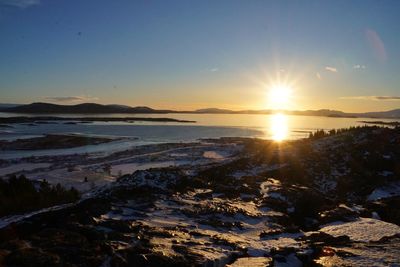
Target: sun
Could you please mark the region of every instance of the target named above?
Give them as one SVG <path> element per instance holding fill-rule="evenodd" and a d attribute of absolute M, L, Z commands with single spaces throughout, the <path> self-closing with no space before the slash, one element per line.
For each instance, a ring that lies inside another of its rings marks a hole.
<path fill-rule="evenodd" d="M 269 102 L 275 106 L 279 105 L 280 106 L 288 103 L 292 94 L 292 90 L 289 86 L 283 85 L 274 85 L 276 86 L 272 86 L 269 90 L 269 96 L 268 94 L 269 99 Z"/>

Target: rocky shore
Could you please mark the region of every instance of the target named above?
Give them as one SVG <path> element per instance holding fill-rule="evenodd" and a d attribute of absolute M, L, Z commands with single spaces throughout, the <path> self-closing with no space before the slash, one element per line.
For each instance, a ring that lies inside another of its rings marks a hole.
<path fill-rule="evenodd" d="M 241 151 L 223 160 L 199 164 L 193 162 L 174 167 L 141 170 L 119 177 L 116 181 L 94 189 L 75 204 L 53 210 L 45 210 L 27 218 L 3 223 L 0 232 L 0 265 L 9 266 L 248 266 L 396 266 L 400 261 L 400 214 L 398 209 L 400 201 L 400 128 L 363 127 L 329 134 L 319 134 L 313 138 L 281 143 L 252 139 L 232 139 L 221 141 L 224 145 L 238 147 Z"/>

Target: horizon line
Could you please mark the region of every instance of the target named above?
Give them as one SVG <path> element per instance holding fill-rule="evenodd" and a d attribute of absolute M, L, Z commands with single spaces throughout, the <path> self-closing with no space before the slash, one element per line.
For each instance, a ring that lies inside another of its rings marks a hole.
<path fill-rule="evenodd" d="M 341 110 L 328 108 L 312 109 L 275 109 L 271 108 L 263 109 L 232 109 L 228 108 L 208 107 L 187 110 L 164 108 L 154 108 L 150 106 L 142 105 L 130 105 L 113 103 L 107 104 L 92 102 L 73 103 L 64 104 L 48 102 L 34 101 L 36 102 L 24 103 L 0 103 L 0 105 L 14 105 L 18 106 L 29 105 L 36 103 L 47 104 L 62 106 L 75 106 L 85 104 L 96 104 L 106 106 L 115 105 L 120 106 L 124 106 L 132 108 L 144 107 L 149 108 L 154 110 L 158 110 L 180 112 L 187 112 L 187 113 L 200 111 L 203 110 L 212 110 L 212 109 L 230 112 L 244 112 L 248 111 L 255 112 L 292 112 L 321 111 L 325 110 L 328 111 L 332 111 L 341 112 L 347 114 L 357 114 L 377 112 L 387 112 L 395 110 L 400 109 L 400 107 L 392 109 L 375 111 L 350 112 Z"/>

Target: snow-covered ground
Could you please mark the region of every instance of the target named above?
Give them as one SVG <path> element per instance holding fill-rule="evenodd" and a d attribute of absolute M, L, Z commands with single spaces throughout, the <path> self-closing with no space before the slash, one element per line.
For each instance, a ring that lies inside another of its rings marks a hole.
<path fill-rule="evenodd" d="M 111 175 L 114 176 L 118 176 L 128 174 L 130 174 L 138 170 L 144 170 L 152 168 L 161 168 L 173 166 L 178 166 L 187 163 L 185 160 L 185 162 L 165 161 L 160 161 L 162 162 L 141 163 L 129 163 L 112 165 L 111 168 Z"/>
<path fill-rule="evenodd" d="M 399 182 L 395 182 L 390 184 L 376 189 L 368 196 L 367 200 L 370 201 L 375 201 L 381 199 L 387 198 L 395 196 L 400 196 L 400 184 Z"/>
<path fill-rule="evenodd" d="M 0 168 L 0 176 L 5 176 L 9 174 L 16 173 L 16 172 L 31 171 L 37 169 L 46 168 L 52 165 L 49 163 L 20 163 L 18 164 L 13 164 L 13 165 L 2 168 Z"/>
<path fill-rule="evenodd" d="M 320 231 L 327 233 L 333 236 L 341 236 L 345 235 L 350 237 L 351 240 L 363 242 L 378 241 L 384 237 L 390 237 L 395 235 L 400 234 L 400 227 L 394 224 L 371 218 L 360 218 L 353 222 L 335 222 L 325 226 L 320 229 Z"/>
<path fill-rule="evenodd" d="M 56 154 L 54 159 L 44 156 L 38 156 L 33 158 L 33 162 L 21 159 L 18 163 L 13 163 L 0 169 L 0 176 L 4 176 L 12 174 L 23 174 L 28 178 L 34 180 L 45 180 L 52 184 L 60 184 L 67 188 L 73 187 L 82 192 L 87 192 L 95 188 L 114 181 L 119 176 L 132 173 L 139 170 L 175 166 L 208 164 L 214 162 L 222 162 L 226 160 L 230 160 L 241 148 L 241 146 L 235 145 L 223 145 L 211 143 L 195 143 L 183 146 L 179 143 L 170 145 L 165 149 L 157 149 L 164 145 L 158 144 L 146 146 L 139 148 L 139 152 L 136 152 L 135 147 L 131 150 L 127 150 L 122 154 L 116 153 L 112 153 L 105 155 L 100 155 L 95 152 L 78 156 L 75 158 L 73 156 Z M 43 162 L 47 160 L 52 162 Z"/>

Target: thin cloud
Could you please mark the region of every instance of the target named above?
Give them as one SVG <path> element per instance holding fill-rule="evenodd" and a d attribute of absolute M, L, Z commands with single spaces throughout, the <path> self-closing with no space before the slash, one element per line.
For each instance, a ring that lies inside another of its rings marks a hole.
<path fill-rule="evenodd" d="M 382 101 L 400 101 L 400 96 L 348 96 L 344 97 L 340 97 L 340 99 L 353 100 L 365 100 Z"/>
<path fill-rule="evenodd" d="M 208 71 L 212 72 L 216 72 L 219 71 L 219 68 L 212 68 Z"/>
<path fill-rule="evenodd" d="M 316 76 L 320 81 L 322 79 L 321 75 L 318 71 L 316 74 Z"/>
<path fill-rule="evenodd" d="M 369 43 L 374 54 L 378 61 L 383 62 L 385 62 L 387 59 L 387 54 L 385 48 L 384 43 L 380 37 L 378 33 L 371 29 L 367 29 L 365 32 L 366 38 Z"/>
<path fill-rule="evenodd" d="M 366 66 L 364 65 L 356 64 L 358 65 L 354 65 L 353 68 L 354 69 L 366 69 Z"/>
<path fill-rule="evenodd" d="M 53 102 L 64 102 L 62 103 L 69 102 L 81 102 L 94 101 L 99 99 L 97 97 L 85 96 L 68 96 L 66 97 L 45 97 L 46 100 Z"/>
<path fill-rule="evenodd" d="M 337 68 L 329 66 L 326 66 L 325 69 L 326 70 L 328 71 L 337 73 L 338 72 Z"/>
<path fill-rule="evenodd" d="M 31 6 L 38 5 L 40 4 L 40 0 L 0 0 L 0 6 L 6 6 L 20 8 L 27 8 Z"/>

